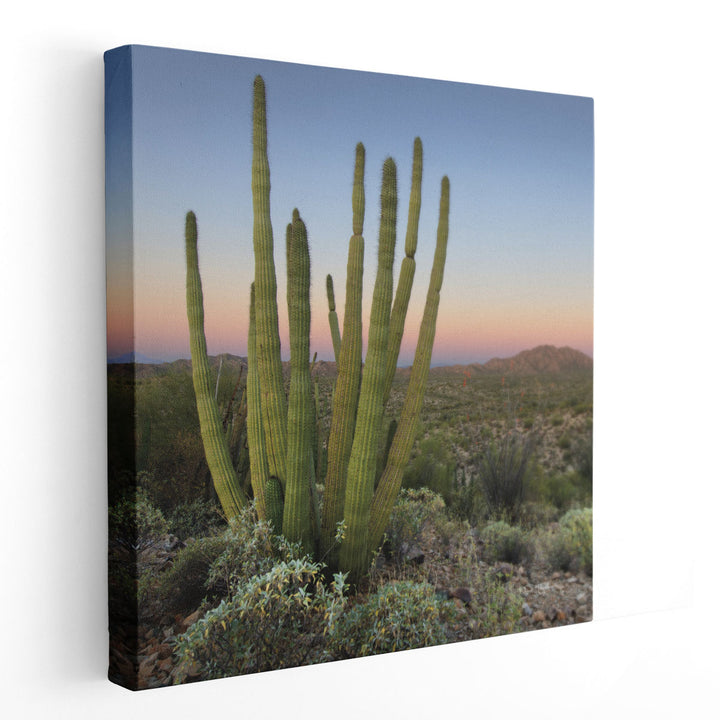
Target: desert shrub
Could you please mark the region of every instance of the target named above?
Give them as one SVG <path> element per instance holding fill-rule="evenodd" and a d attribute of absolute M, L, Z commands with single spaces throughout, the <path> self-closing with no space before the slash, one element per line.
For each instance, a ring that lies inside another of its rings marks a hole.
<path fill-rule="evenodd" d="M 441 496 L 425 487 L 418 489 L 402 489 L 394 507 L 385 536 L 386 540 L 385 547 L 391 557 L 400 558 L 405 554 L 408 547 L 419 542 L 422 532 L 428 523 L 444 511 L 445 504 Z"/>
<path fill-rule="evenodd" d="M 403 475 L 403 488 L 419 488 L 424 487 L 432 490 L 443 497 L 444 501 L 448 504 L 454 490 L 455 472 L 455 460 L 447 445 L 449 445 L 436 435 L 422 440 L 419 444 L 418 453 L 408 464 Z"/>
<path fill-rule="evenodd" d="M 344 613 L 335 625 L 331 634 L 330 650 L 335 658 L 345 658 L 363 656 L 435 645 L 448 642 L 448 622 L 452 620 L 455 609 L 454 604 L 438 597 L 431 585 L 406 581 L 398 581 L 381 586 L 377 591 Z"/>
<path fill-rule="evenodd" d="M 487 509 L 491 517 L 499 518 L 504 517 L 513 520 L 517 519 L 526 493 L 528 471 L 535 444 L 533 434 L 505 433 L 500 443 L 490 443 L 479 460 L 477 472 Z"/>
<path fill-rule="evenodd" d="M 322 581 L 322 565 L 303 558 L 275 564 L 267 574 L 251 578 L 238 588 L 234 595 L 207 613 L 178 638 L 176 649 L 179 665 L 178 683 L 183 680 L 185 671 L 196 663 L 201 667 L 201 677 L 208 679 L 308 664 L 325 660 L 327 639 L 344 607 L 344 578 L 339 573 L 328 587 Z"/>
<path fill-rule="evenodd" d="M 225 523 L 220 507 L 216 502 L 201 499 L 197 499 L 191 502 L 184 502 L 176 506 L 168 515 L 169 532 L 184 540 L 191 537 L 196 538 L 208 535 L 220 529 Z"/>
<path fill-rule="evenodd" d="M 520 620 L 522 616 L 522 598 L 512 590 L 510 585 L 494 579 L 486 578 L 480 591 L 480 597 L 476 615 L 475 636 L 479 638 L 490 637 L 515 632 L 520 629 Z"/>
<path fill-rule="evenodd" d="M 487 525 L 481 533 L 481 539 L 484 543 L 483 557 L 490 562 L 508 562 L 514 564 L 527 563 L 531 561 L 534 555 L 534 546 L 528 534 L 519 527 L 511 525 L 504 521 L 496 521 Z"/>
<path fill-rule="evenodd" d="M 561 518 L 558 531 L 549 538 L 548 549 L 548 559 L 552 567 L 564 570 L 583 570 L 591 576 L 593 568 L 592 547 L 592 508 L 570 510 Z"/>
<path fill-rule="evenodd" d="M 248 581 L 251 577 L 268 573 L 276 562 L 287 562 L 298 559 L 303 555 L 299 543 L 290 543 L 284 536 L 276 534 L 268 522 L 258 520 L 253 507 L 249 506 L 231 521 L 223 536 L 224 548 L 212 563 L 207 576 L 207 585 L 217 593 L 225 595 L 233 594 L 240 585 Z"/>
<path fill-rule="evenodd" d="M 178 553 L 171 568 L 161 576 L 158 591 L 159 597 L 168 610 L 182 611 L 196 608 L 204 598 L 218 598 L 232 594 L 238 585 L 247 582 L 252 576 L 267 573 L 276 561 L 296 559 L 301 554 L 298 546 L 289 543 L 281 536 L 274 535 L 269 523 L 258 520 L 253 506 L 247 506 L 232 520 L 224 532 L 200 538 L 190 543 Z"/>
<path fill-rule="evenodd" d="M 224 551 L 226 544 L 223 535 L 215 535 L 197 539 L 190 543 L 179 551 L 171 567 L 160 576 L 156 592 L 158 599 L 167 613 L 185 612 L 196 608 L 208 594 L 207 580 L 211 565 Z"/>
<path fill-rule="evenodd" d="M 168 525 L 161 511 L 151 503 L 146 493 L 140 489 L 132 489 L 123 494 L 122 498 L 109 508 L 109 535 L 110 545 L 114 544 L 133 552 L 139 552 L 149 547 L 168 531 Z"/>

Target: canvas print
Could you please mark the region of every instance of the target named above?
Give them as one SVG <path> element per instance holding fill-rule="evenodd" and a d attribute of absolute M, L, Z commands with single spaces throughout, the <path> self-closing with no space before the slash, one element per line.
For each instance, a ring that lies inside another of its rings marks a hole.
<path fill-rule="evenodd" d="M 106 147 L 110 680 L 134 690 L 400 651 L 584 622 L 592 618 L 593 236 L 593 102 L 588 98 L 139 46 L 127 46 L 106 52 Z"/>

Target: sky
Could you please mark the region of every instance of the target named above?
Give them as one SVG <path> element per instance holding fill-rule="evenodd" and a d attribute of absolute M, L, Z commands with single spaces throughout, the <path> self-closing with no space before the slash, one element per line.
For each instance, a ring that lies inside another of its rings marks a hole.
<path fill-rule="evenodd" d="M 132 45 L 106 55 L 106 197 L 108 301 L 108 358 L 132 351 L 163 361 L 190 356 L 185 298 L 184 220 L 188 209 L 197 213 L 208 352 L 246 355 L 250 283 L 253 279 L 251 170 L 253 77 L 261 73 L 266 85 L 272 217 L 283 359 L 289 359 L 285 272 L 285 228 L 296 206 L 307 225 L 311 259 L 311 349 L 322 359 L 332 359 L 324 278 L 333 275 L 338 313 L 342 329 L 348 240 L 353 232 L 351 199 L 355 145 L 362 140 L 366 151 L 364 330 L 366 337 L 378 243 L 380 177 L 385 157 L 394 157 L 398 171 L 398 218 L 395 275 L 397 281 L 404 246 L 414 137 L 423 140 L 423 179 L 416 273 L 399 364 L 411 365 L 425 299 L 436 239 L 441 177 L 450 177 L 449 241 L 432 365 L 483 362 L 544 344 L 567 345 L 593 355 L 593 101 L 589 98 L 378 74 Z"/>

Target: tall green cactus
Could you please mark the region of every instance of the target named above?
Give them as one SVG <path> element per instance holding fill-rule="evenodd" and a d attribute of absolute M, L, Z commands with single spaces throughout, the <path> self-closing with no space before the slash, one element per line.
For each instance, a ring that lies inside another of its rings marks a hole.
<path fill-rule="evenodd" d="M 186 216 L 185 242 L 186 246 L 186 300 L 190 337 L 193 383 L 205 455 L 218 497 L 226 517 L 230 519 L 239 513 L 246 502 L 238 478 L 233 466 L 212 388 L 204 327 L 204 313 L 202 285 L 199 270 L 197 245 L 198 237 L 196 215 L 189 211 Z"/>
<path fill-rule="evenodd" d="M 290 541 L 300 541 L 306 552 L 312 552 L 314 545 L 311 529 L 310 480 L 313 450 L 311 446 L 312 426 L 314 417 L 310 375 L 310 263 L 306 227 L 295 209 L 292 224 L 288 226 L 287 241 L 287 300 L 289 319 L 291 361 L 291 372 L 287 423 L 288 431 L 285 498 L 283 522 L 283 533 Z"/>
<path fill-rule="evenodd" d="M 248 339 L 247 407 L 247 427 L 251 483 L 256 503 L 256 509 L 260 519 L 268 519 L 270 515 L 277 517 L 278 508 L 267 508 L 266 489 L 270 476 L 265 448 L 265 441 L 262 418 L 261 395 L 257 365 L 256 321 L 255 300 L 255 284 L 251 283 L 251 288 Z M 279 523 L 277 530 L 282 529 Z"/>
<path fill-rule="evenodd" d="M 401 485 L 403 472 L 407 464 L 415 437 L 429 372 L 446 257 L 449 228 L 449 181 L 446 175 L 441 181 L 441 195 L 436 247 L 427 297 L 405 401 L 389 453 L 387 464 L 372 502 L 369 526 L 370 547 L 375 548 L 380 544 Z"/>
<path fill-rule="evenodd" d="M 352 201 L 353 217 L 353 234 L 349 242 L 346 287 L 346 299 L 343 328 L 343 338 L 333 399 L 330 434 L 328 440 L 328 453 L 322 523 L 322 547 L 332 561 L 335 556 L 333 545 L 337 524 L 344 518 L 345 496 L 347 472 L 355 429 L 362 365 L 362 305 L 364 250 L 363 228 L 365 204 L 364 183 L 365 149 L 361 142 L 356 148 Z"/>
<path fill-rule="evenodd" d="M 355 581 L 366 569 L 368 554 L 368 534 L 370 506 L 373 494 L 378 445 L 384 408 L 383 399 L 393 284 L 393 267 L 396 236 L 397 196 L 396 168 L 393 159 L 389 158 L 384 162 L 381 195 L 381 214 L 377 272 L 371 309 L 367 353 L 359 397 L 355 432 L 349 464 L 345 504 L 345 519 L 347 526 L 347 537 L 340 549 L 340 565 Z"/>
<path fill-rule="evenodd" d="M 341 338 L 339 326 L 339 322 L 336 310 L 333 281 L 332 276 L 328 274 L 326 280 L 326 287 L 329 311 L 328 316 L 335 360 L 337 365 L 339 362 L 341 343 Z"/>
<path fill-rule="evenodd" d="M 255 261 L 257 357 L 258 373 L 263 400 L 263 422 L 270 475 L 278 478 L 284 486 L 287 445 L 286 425 L 287 421 L 287 409 L 282 377 L 277 298 L 277 286 L 273 253 L 273 234 L 270 215 L 270 175 L 267 151 L 267 130 L 265 84 L 259 74 L 254 81 L 252 179 L 253 213 L 253 240 Z"/>
<path fill-rule="evenodd" d="M 389 342 L 383 396 L 383 406 L 387 404 L 396 371 L 398 359 L 416 266 L 414 257 L 417 247 L 419 221 L 421 200 L 422 164 L 423 166 L 422 145 L 420 138 L 415 138 L 414 145 L 411 189 L 405 245 L 405 256 L 402 261 L 399 279 L 390 319 Z"/>

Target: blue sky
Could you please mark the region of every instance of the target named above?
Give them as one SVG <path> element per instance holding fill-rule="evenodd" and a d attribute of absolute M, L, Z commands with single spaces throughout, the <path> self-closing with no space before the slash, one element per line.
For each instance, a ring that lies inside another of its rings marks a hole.
<path fill-rule="evenodd" d="M 389 155 L 397 161 L 399 193 L 396 274 L 403 249 L 414 137 L 422 138 L 424 150 L 424 173 L 416 276 L 400 364 L 410 364 L 430 272 L 437 223 L 440 180 L 447 173 L 451 184 L 450 238 L 433 364 L 480 362 L 547 342 L 592 352 L 593 190 L 593 108 L 592 99 L 162 49 L 132 46 L 132 203 L 134 242 L 134 340 L 137 351 L 163 360 L 189 356 L 184 299 L 184 214 L 191 209 L 197 213 L 209 352 L 246 353 L 248 292 L 253 273 L 250 178 L 252 82 L 258 72 L 265 78 L 267 95 L 271 199 L 284 357 L 288 351 L 284 306 L 284 228 L 296 206 L 307 224 L 311 252 L 313 317 L 311 346 L 324 358 L 331 357 L 324 290 L 326 273 L 333 273 L 341 323 L 347 243 L 351 233 L 351 191 L 355 143 L 362 141 L 366 147 L 365 296 L 368 313 L 376 259 L 380 177 L 383 160 Z M 108 186 L 108 269 L 110 285 L 127 233 L 128 204 L 115 188 L 129 183 L 128 168 L 119 166 Z M 113 338 L 112 306 L 109 310 L 109 354 L 120 355 L 129 339 Z M 111 124 L 107 138 L 109 156 L 123 127 L 123 121 Z"/>

